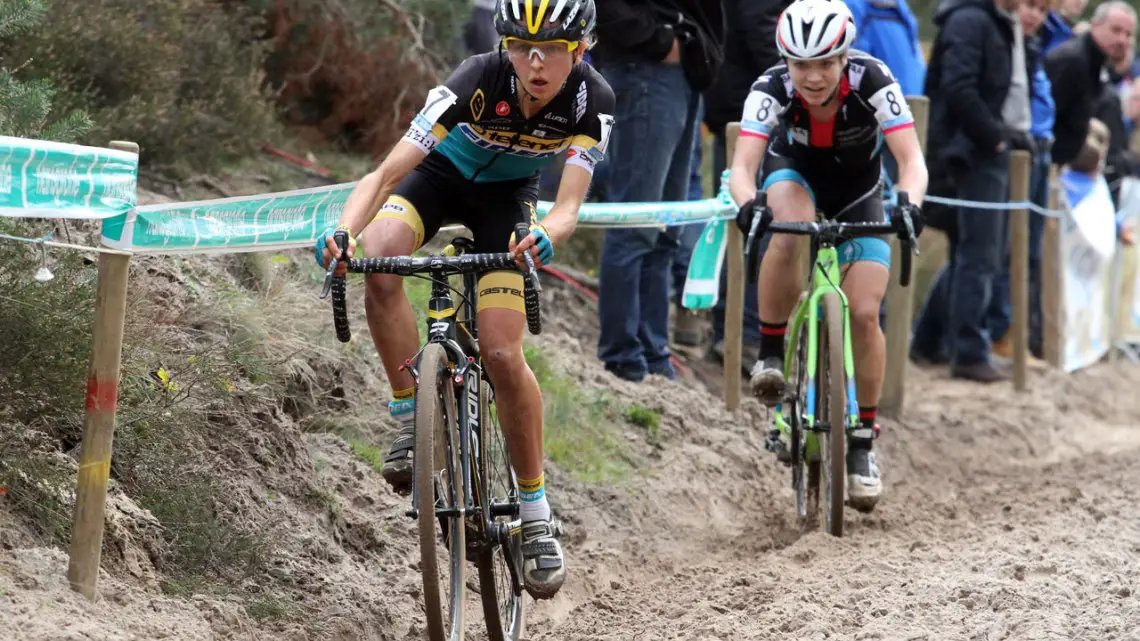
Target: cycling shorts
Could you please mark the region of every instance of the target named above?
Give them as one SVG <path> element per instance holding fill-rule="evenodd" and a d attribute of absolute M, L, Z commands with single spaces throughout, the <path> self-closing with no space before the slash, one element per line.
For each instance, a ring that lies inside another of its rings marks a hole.
<path fill-rule="evenodd" d="M 879 170 L 850 178 L 837 177 L 836 173 L 798 165 L 794 159 L 779 155 L 767 154 L 764 160 L 761 190 L 766 191 L 774 183 L 784 181 L 796 182 L 805 188 L 817 209 L 828 219 L 844 222 L 881 222 L 885 220 L 882 196 L 881 174 Z M 841 265 L 859 261 L 877 262 L 889 268 L 891 251 L 888 236 L 867 236 L 846 241 L 837 248 Z"/>
<path fill-rule="evenodd" d="M 445 222 L 460 222 L 471 231 L 475 253 L 507 251 L 517 222 L 537 222 L 536 204 L 538 199 L 537 179 L 531 178 L 500 182 L 474 183 L 463 177 L 450 161 L 432 153 L 400 183 L 372 220 L 393 219 L 402 221 L 412 229 L 415 235 L 415 250 L 432 239 Z M 525 313 L 522 273 L 515 269 L 483 273 L 478 280 L 476 309 L 503 308 Z"/>

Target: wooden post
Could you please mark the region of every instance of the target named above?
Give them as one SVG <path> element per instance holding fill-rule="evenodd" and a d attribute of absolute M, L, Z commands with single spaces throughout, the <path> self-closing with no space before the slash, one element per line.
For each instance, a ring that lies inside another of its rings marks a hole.
<path fill-rule="evenodd" d="M 1045 224 L 1042 253 L 1042 293 L 1041 297 L 1042 315 L 1043 350 L 1046 361 L 1056 368 L 1061 368 L 1063 360 L 1064 330 L 1063 302 L 1064 296 L 1064 274 L 1061 247 L 1061 235 L 1062 223 L 1061 219 L 1050 216 L 1046 219 Z M 1057 166 L 1053 165 L 1050 170 L 1049 187 L 1049 209 L 1054 212 L 1060 209 L 1060 188 Z"/>
<path fill-rule="evenodd" d="M 726 240 L 727 244 L 727 284 L 724 326 L 724 368 L 725 400 L 727 409 L 732 412 L 739 408 L 741 400 L 741 377 L 743 313 L 745 282 L 743 248 L 744 239 L 742 232 L 731 221 L 727 226 Z M 726 130 L 726 167 L 731 168 L 740 126 L 739 122 L 728 123 Z"/>
<path fill-rule="evenodd" d="M 912 280 L 910 286 L 903 288 L 898 284 L 902 262 L 899 240 L 895 237 L 891 242 L 891 257 L 890 280 L 887 291 L 886 360 L 883 386 L 880 401 L 880 412 L 895 419 L 901 416 L 905 398 L 905 384 L 914 301 L 913 271 L 917 269 L 917 260 L 912 265 Z M 917 134 L 922 148 L 925 153 L 929 99 L 924 96 L 909 96 L 907 100 L 913 115 Z"/>
<path fill-rule="evenodd" d="M 117 401 L 130 255 L 101 253 L 99 258 L 97 294 L 87 388 L 84 427 L 76 490 L 73 528 L 69 556 L 68 578 L 71 588 L 93 601 L 98 600 L 97 581 L 101 558 L 105 507 Z M 138 144 L 128 142 L 111 142 L 110 148 L 138 154 Z"/>
<path fill-rule="evenodd" d="M 1029 277 L 1028 263 L 1029 235 L 1029 209 L 1019 208 L 1011 211 L 1010 224 L 1011 263 L 1010 270 L 1010 294 L 1012 310 L 1012 324 L 1009 330 L 1012 334 L 1012 343 L 1014 355 L 1013 366 L 1013 381 L 1015 390 L 1024 392 L 1027 388 L 1028 355 Z M 1016 202 L 1028 201 L 1031 165 L 1029 152 L 1022 150 L 1015 150 L 1010 153 L 1010 200 Z"/>

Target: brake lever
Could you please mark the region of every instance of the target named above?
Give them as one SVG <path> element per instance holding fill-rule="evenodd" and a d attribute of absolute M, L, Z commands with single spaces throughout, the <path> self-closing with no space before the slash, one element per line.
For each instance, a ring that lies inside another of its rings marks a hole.
<path fill-rule="evenodd" d="M 904 211 L 903 219 L 909 239 L 909 243 L 911 247 L 912 252 L 915 256 L 919 255 L 919 247 L 912 219 L 909 211 Z"/>
<path fill-rule="evenodd" d="M 341 262 L 348 262 L 345 256 L 349 242 L 347 230 L 336 230 L 334 233 L 334 239 L 340 251 L 340 258 L 330 260 L 329 266 L 326 274 L 322 293 L 320 297 L 322 300 L 327 298 L 330 292 L 335 270 Z"/>
<path fill-rule="evenodd" d="M 533 257 L 529 250 L 523 252 L 524 259 L 528 267 L 527 275 L 536 293 L 541 293 L 542 289 Z M 516 226 L 515 235 L 519 243 L 531 233 L 529 227 L 524 223 L 518 223 Z"/>
<path fill-rule="evenodd" d="M 753 216 L 748 235 L 745 243 L 744 256 L 749 256 L 756 239 L 764 211 L 766 210 L 766 192 L 759 191 L 753 203 Z"/>

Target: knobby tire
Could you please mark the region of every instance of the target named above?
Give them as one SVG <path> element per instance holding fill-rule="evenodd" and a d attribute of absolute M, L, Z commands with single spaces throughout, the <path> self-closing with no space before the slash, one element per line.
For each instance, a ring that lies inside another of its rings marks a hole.
<path fill-rule="evenodd" d="M 463 641 L 463 605 L 465 593 L 464 575 L 466 558 L 464 520 L 457 517 L 437 517 L 435 508 L 455 508 L 463 504 L 463 482 L 459 458 L 459 448 L 454 387 L 452 383 L 447 355 L 442 345 L 433 342 L 425 347 L 419 363 L 420 380 L 417 391 L 415 423 L 416 435 L 414 462 L 423 587 L 428 637 L 430 641 Z M 449 551 L 450 577 L 449 594 L 442 595 L 437 552 L 441 526 L 445 534 L 443 539 Z M 448 606 L 446 613 L 442 605 L 446 602 Z"/>
<path fill-rule="evenodd" d="M 845 497 L 845 456 L 847 408 L 843 329 L 844 325 L 843 307 L 838 293 L 828 292 L 822 296 L 825 331 L 821 333 L 818 355 L 821 362 L 816 374 L 825 382 L 827 394 L 817 394 L 818 401 L 817 416 L 829 426 L 827 438 L 820 441 L 821 457 L 824 474 L 824 491 L 825 531 L 836 537 L 842 537 Z"/>

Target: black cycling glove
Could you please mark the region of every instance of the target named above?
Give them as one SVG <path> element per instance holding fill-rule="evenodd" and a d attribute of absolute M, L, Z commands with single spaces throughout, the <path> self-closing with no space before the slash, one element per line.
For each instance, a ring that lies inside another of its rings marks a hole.
<path fill-rule="evenodd" d="M 755 215 L 755 198 L 748 200 L 739 208 L 735 218 L 736 225 L 740 229 L 742 233 L 747 234 L 750 232 L 753 219 Z"/>

